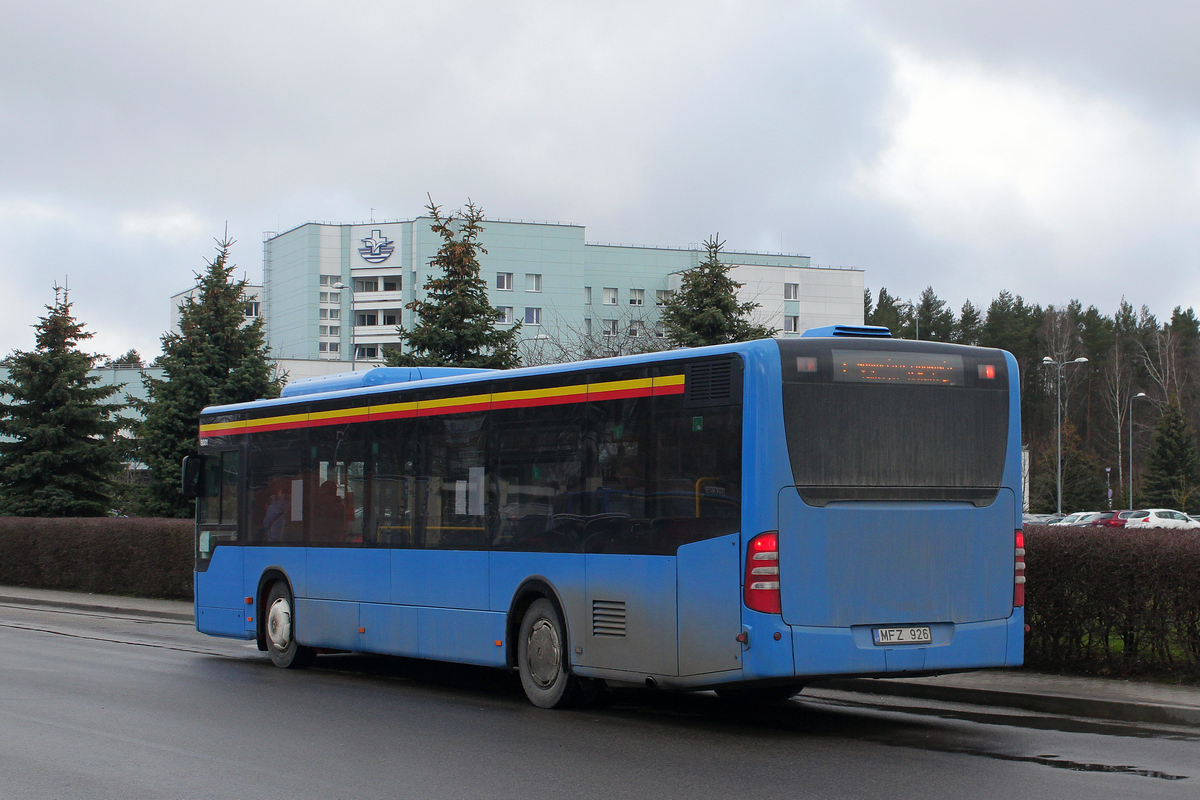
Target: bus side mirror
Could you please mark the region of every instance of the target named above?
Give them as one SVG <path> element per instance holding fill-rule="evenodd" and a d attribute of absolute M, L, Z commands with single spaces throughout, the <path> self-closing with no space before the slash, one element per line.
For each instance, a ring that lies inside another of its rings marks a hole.
<path fill-rule="evenodd" d="M 186 500 L 193 500 L 199 495 L 199 483 L 205 456 L 197 455 L 184 456 L 182 463 L 182 491 Z"/>

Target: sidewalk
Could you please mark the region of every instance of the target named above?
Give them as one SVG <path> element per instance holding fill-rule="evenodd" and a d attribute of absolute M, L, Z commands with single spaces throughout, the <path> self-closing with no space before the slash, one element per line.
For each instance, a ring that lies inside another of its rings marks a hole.
<path fill-rule="evenodd" d="M 814 683 L 813 687 L 885 695 L 912 697 L 958 703 L 1015 708 L 1038 712 L 1129 722 L 1152 723 L 1200 727 L 1200 687 L 1192 687 L 1113 679 L 1051 675 L 1020 670 L 986 670 L 975 672 L 917 678 L 836 678 Z"/>
<path fill-rule="evenodd" d="M 0 586 L 0 604 L 43 606 L 75 610 L 143 616 L 192 622 L 194 618 L 193 602 L 104 595 L 79 592 L 38 589 L 20 587 Z"/>
<path fill-rule="evenodd" d="M 813 684 L 814 688 L 911 697 L 986 706 L 1017 708 L 1031 711 L 1110 720 L 1200 727 L 1200 688 L 1111 679 L 1057 676 L 1016 670 L 991 670 L 923 678 L 834 678 Z M 75 610 L 143 616 L 192 622 L 194 606 L 188 601 L 172 601 L 0 586 L 0 605 L 43 606 Z"/>

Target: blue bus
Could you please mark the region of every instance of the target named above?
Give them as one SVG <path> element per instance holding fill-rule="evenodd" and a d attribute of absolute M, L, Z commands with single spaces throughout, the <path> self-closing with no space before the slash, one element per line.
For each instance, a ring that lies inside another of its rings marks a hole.
<path fill-rule="evenodd" d="M 605 685 L 704 690 L 742 699 L 786 698 L 817 677 L 932 674 L 1023 663 L 1024 595 L 1018 380 L 1014 358 L 1001 350 L 892 338 L 886 329 L 834 327 L 795 337 L 505 371 L 385 367 L 292 383 L 279 399 L 205 408 L 200 421 L 200 455 L 185 462 L 185 482 L 197 499 L 195 619 L 201 633 L 255 640 L 279 667 L 302 668 L 323 652 L 358 651 L 515 669 L 531 702 L 545 708 L 570 704 Z"/>

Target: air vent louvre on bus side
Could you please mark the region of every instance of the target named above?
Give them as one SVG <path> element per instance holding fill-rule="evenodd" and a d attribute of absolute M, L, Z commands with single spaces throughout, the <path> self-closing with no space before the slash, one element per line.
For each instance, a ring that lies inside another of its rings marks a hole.
<path fill-rule="evenodd" d="M 593 626 L 593 636 L 606 637 L 624 638 L 626 634 L 626 601 L 593 600 L 592 604 Z"/>
<path fill-rule="evenodd" d="M 689 407 L 729 404 L 740 399 L 740 369 L 735 373 L 733 360 L 726 360 L 702 362 L 688 365 L 685 386 L 685 405 Z"/>

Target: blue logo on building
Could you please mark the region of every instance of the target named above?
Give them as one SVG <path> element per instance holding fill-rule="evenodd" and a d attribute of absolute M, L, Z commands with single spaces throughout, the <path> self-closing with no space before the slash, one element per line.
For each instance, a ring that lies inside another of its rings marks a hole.
<path fill-rule="evenodd" d="M 383 236 L 380 230 L 373 230 L 371 236 L 361 240 L 365 247 L 358 248 L 361 256 L 365 261 L 375 264 L 385 262 L 395 250 L 393 241 Z"/>

